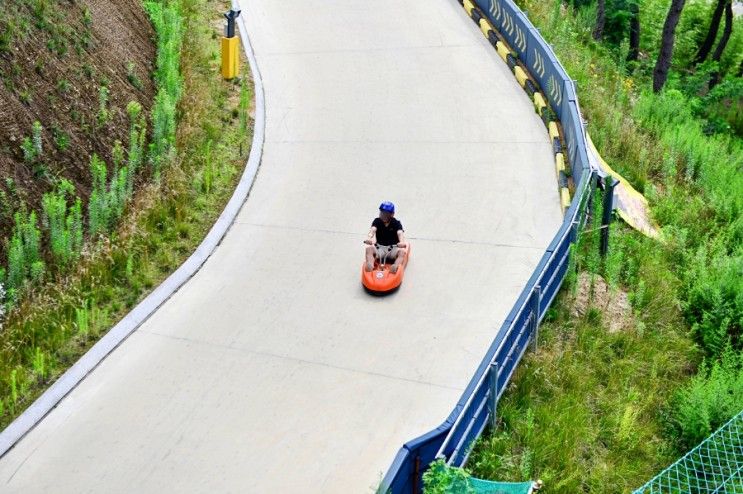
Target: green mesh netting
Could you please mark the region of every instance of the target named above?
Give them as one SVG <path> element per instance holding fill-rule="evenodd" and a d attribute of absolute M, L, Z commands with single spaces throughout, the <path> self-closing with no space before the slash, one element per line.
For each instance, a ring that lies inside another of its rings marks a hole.
<path fill-rule="evenodd" d="M 533 482 L 517 482 L 513 483 L 509 482 L 496 482 L 470 478 L 469 481 L 470 486 L 473 490 L 474 494 L 531 494 Z"/>
<path fill-rule="evenodd" d="M 683 493 L 702 494 L 743 494 L 743 411 L 742 411 L 699 445 L 632 494 L 679 494 Z"/>

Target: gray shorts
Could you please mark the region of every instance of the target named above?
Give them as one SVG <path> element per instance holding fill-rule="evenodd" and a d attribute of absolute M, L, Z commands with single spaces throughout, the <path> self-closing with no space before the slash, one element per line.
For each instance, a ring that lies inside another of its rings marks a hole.
<path fill-rule="evenodd" d="M 397 257 L 399 249 L 396 245 L 394 246 L 389 246 L 377 245 L 375 252 L 375 257 L 380 260 L 386 259 L 386 262 L 393 263 Z"/>

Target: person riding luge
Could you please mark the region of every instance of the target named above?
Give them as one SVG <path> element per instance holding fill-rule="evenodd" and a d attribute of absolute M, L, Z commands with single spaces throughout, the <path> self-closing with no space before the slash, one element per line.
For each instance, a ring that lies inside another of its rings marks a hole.
<path fill-rule="evenodd" d="M 373 220 L 367 239 L 365 243 L 370 245 L 366 248 L 366 262 L 365 269 L 368 273 L 373 270 L 375 257 L 378 261 L 384 259 L 394 262 L 390 268 L 391 273 L 397 273 L 405 258 L 406 253 L 404 249 L 406 245 L 402 223 L 394 217 L 395 211 L 395 207 L 393 203 L 389 202 L 383 202 L 379 208 L 379 216 Z"/>

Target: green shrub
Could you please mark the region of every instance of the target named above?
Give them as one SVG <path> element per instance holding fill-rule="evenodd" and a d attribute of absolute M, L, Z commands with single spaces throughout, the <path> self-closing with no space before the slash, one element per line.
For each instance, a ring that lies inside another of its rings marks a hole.
<path fill-rule="evenodd" d="M 109 183 L 108 178 L 108 171 L 105 163 L 94 154 L 90 163 L 93 187 L 88 206 L 88 220 L 89 232 L 92 237 L 109 232 L 123 213 L 129 198 L 127 191 L 128 168 L 124 167 L 113 173 Z"/>
<path fill-rule="evenodd" d="M 23 157 L 25 162 L 30 164 L 34 162 L 36 158 L 35 147 L 34 149 L 33 143 L 31 139 L 25 136 L 21 144 L 21 148 L 23 153 Z"/>
<path fill-rule="evenodd" d="M 708 249 L 703 246 L 698 251 L 691 263 L 686 277 L 688 281 L 683 305 L 686 317 L 692 326 L 695 335 L 702 346 L 710 356 L 719 356 L 730 340 L 736 349 L 740 349 L 742 344 L 741 337 L 743 330 L 743 249 L 736 256 L 729 256 L 722 252 L 708 253 Z"/>
<path fill-rule="evenodd" d="M 69 136 L 63 131 L 56 127 L 52 129 L 53 138 L 55 145 L 60 151 L 64 151 L 68 148 L 69 144 Z"/>
<path fill-rule="evenodd" d="M 734 351 L 731 347 L 727 347 L 719 360 L 705 362 L 696 376 L 682 389 L 675 395 L 670 412 L 670 425 L 673 430 L 672 435 L 678 438 L 683 451 L 694 447 L 741 410 L 743 402 L 743 353 Z"/>
<path fill-rule="evenodd" d="M 159 89 L 155 99 L 152 111 L 152 140 L 149 151 L 149 160 L 154 172 L 158 176 L 162 162 L 172 150 L 175 143 L 176 117 L 176 108 L 182 93 L 182 77 L 180 71 L 180 55 L 183 33 L 182 19 L 177 2 L 165 1 L 163 2 L 146 2 L 145 7 L 150 17 L 158 36 L 158 49 L 155 76 Z"/>
<path fill-rule="evenodd" d="M 156 174 L 159 173 L 162 161 L 167 157 L 170 148 L 174 141 L 175 131 L 175 103 L 170 95 L 166 91 L 162 90 L 156 94 L 152 115 L 152 123 L 153 127 L 152 142 L 150 146 L 150 162 Z"/>
<path fill-rule="evenodd" d="M 732 222 L 743 214 L 743 174 L 739 172 L 743 167 L 743 143 L 738 139 L 728 136 L 715 135 L 709 136 L 705 134 L 702 123 L 693 117 L 689 102 L 679 90 L 668 90 L 657 95 L 647 92 L 641 93 L 634 110 L 637 118 L 641 121 L 643 126 L 656 135 L 663 144 L 674 150 L 685 170 L 685 178 L 700 188 L 699 192 L 705 197 L 714 214 L 719 226 Z"/>
<path fill-rule="evenodd" d="M 107 185 L 107 172 L 105 164 L 95 154 L 91 159 L 90 165 L 92 177 L 92 191 L 89 199 L 88 208 L 88 222 L 89 234 L 93 237 L 106 231 L 108 227 Z"/>
<path fill-rule="evenodd" d="M 23 90 L 19 92 L 19 97 L 20 101 L 28 106 L 33 101 L 33 97 L 30 91 L 28 90 Z"/>
<path fill-rule="evenodd" d="M 36 375 L 42 379 L 46 377 L 48 370 L 46 363 L 47 361 L 45 353 L 40 347 L 36 347 L 32 359 L 32 367 L 33 371 Z"/>
<path fill-rule="evenodd" d="M 90 330 L 90 318 L 89 301 L 86 300 L 81 308 L 75 308 L 75 325 L 79 334 L 87 336 Z"/>
<path fill-rule="evenodd" d="M 37 158 L 41 157 L 43 152 L 42 135 L 42 127 L 39 121 L 35 121 L 32 127 L 32 131 L 33 145 L 35 152 L 36 159 Z"/>
<path fill-rule="evenodd" d="M 109 119 L 109 112 L 108 108 L 109 96 L 109 89 L 105 85 L 101 85 L 99 89 L 99 109 L 97 115 L 98 124 L 101 125 L 105 124 Z"/>
<path fill-rule="evenodd" d="M 718 119 L 725 123 L 717 125 L 716 131 L 723 132 L 729 130 L 739 136 L 743 136 L 743 78 L 731 78 L 725 80 L 721 83 L 713 88 L 702 100 L 701 108 L 708 119 Z"/>
<path fill-rule="evenodd" d="M 32 138 L 27 137 L 22 140 L 21 148 L 23 153 L 24 161 L 29 164 L 34 163 L 37 159 L 41 157 L 43 151 L 42 134 L 43 129 L 39 121 L 35 121 L 32 127 Z"/>
<path fill-rule="evenodd" d="M 8 254 L 8 288 L 15 291 L 22 288 L 27 279 L 32 278 L 37 280 L 43 276 L 44 265 L 41 259 L 41 233 L 37 225 L 36 213 L 32 211 L 28 216 L 23 211 L 14 215 L 15 224 L 10 242 Z"/>
<path fill-rule="evenodd" d="M 79 257 L 83 242 L 82 204 L 80 199 L 74 195 L 74 187 L 69 181 L 63 180 L 55 191 L 45 194 L 42 199 L 43 217 L 43 224 L 48 231 L 50 251 L 55 260 L 62 265 L 66 265 Z M 72 206 L 68 208 L 68 200 L 73 200 Z"/>
<path fill-rule="evenodd" d="M 424 491 L 425 494 L 460 494 L 475 493 L 469 482 L 470 475 L 465 469 L 448 467 L 441 458 L 432 463 L 429 468 L 423 475 Z"/>
<path fill-rule="evenodd" d="M 26 278 L 27 269 L 24 257 L 24 252 L 22 240 L 19 234 L 15 233 L 11 238 L 8 250 L 8 279 L 7 281 L 11 294 L 23 285 Z"/>
<path fill-rule="evenodd" d="M 118 170 L 124 163 L 125 159 L 124 154 L 124 150 L 121 141 L 117 140 L 114 142 L 114 146 L 112 150 L 112 162 L 114 170 Z"/>
<path fill-rule="evenodd" d="M 90 29 L 92 28 L 93 20 L 91 12 L 89 8 L 88 7 L 84 7 L 83 12 L 83 16 L 82 18 L 83 24 L 86 29 Z"/>

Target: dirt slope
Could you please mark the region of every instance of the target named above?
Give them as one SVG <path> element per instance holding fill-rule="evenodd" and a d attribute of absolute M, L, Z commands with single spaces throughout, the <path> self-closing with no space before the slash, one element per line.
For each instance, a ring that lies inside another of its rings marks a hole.
<path fill-rule="evenodd" d="M 42 194 L 52 188 L 57 179 L 66 178 L 72 182 L 83 199 L 87 199 L 90 187 L 89 159 L 94 152 L 110 163 L 114 140 L 128 141 L 128 118 L 125 107 L 129 101 L 138 101 L 148 114 L 154 94 L 154 82 L 150 79 L 155 57 L 154 33 L 140 0 L 1 0 L 0 18 L 0 237 L 7 238 L 10 233 L 13 212 L 24 203 L 37 210 Z M 42 155 L 32 162 L 25 160 L 21 145 L 24 138 L 32 136 L 32 127 L 35 120 L 42 124 Z M 107 116 L 102 119 L 100 98 L 103 85 L 108 89 Z"/>

